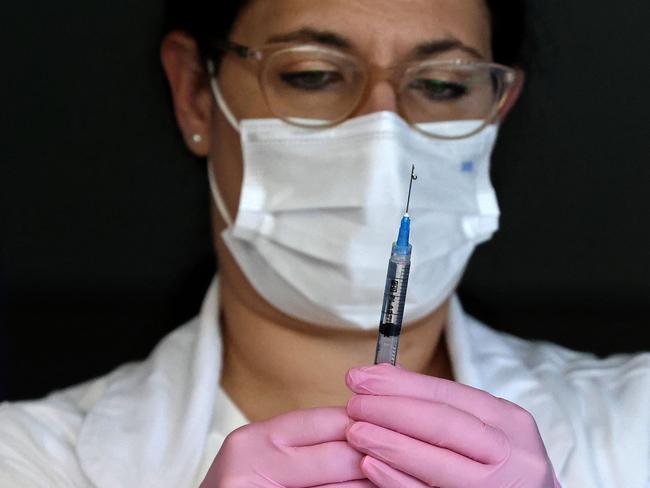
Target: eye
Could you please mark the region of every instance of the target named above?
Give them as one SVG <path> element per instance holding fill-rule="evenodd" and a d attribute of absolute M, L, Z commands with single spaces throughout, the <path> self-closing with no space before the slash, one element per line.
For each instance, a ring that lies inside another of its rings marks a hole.
<path fill-rule="evenodd" d="M 461 98 L 469 93 L 469 88 L 461 83 L 432 79 L 421 79 L 414 79 L 409 85 L 410 88 L 419 91 L 426 98 L 433 101 L 453 101 Z"/>
<path fill-rule="evenodd" d="M 330 70 L 302 70 L 300 71 L 293 71 L 281 73 L 279 74 L 281 80 L 292 87 L 304 90 L 321 90 L 329 87 L 343 80 L 342 76 L 339 72 Z"/>

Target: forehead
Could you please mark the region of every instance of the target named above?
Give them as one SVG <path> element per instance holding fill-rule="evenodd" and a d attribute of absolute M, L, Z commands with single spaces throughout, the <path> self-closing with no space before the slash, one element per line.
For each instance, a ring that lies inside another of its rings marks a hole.
<path fill-rule="evenodd" d="M 479 52 L 486 60 L 491 58 L 490 43 L 490 18 L 484 0 L 253 0 L 241 14 L 233 29 L 232 40 L 254 46 L 264 45 L 270 37 L 279 36 L 305 28 L 334 33 L 350 41 L 352 48 L 379 63 L 389 62 L 406 53 L 419 44 L 445 39 L 455 39 Z"/>

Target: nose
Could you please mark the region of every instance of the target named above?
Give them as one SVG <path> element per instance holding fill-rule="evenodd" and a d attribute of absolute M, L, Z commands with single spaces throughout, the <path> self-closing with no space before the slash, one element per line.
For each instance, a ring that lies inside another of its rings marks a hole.
<path fill-rule="evenodd" d="M 374 83 L 353 115 L 354 116 L 359 116 L 381 111 L 388 111 L 397 112 L 398 108 L 397 103 L 397 95 L 394 88 L 390 82 L 385 80 Z"/>

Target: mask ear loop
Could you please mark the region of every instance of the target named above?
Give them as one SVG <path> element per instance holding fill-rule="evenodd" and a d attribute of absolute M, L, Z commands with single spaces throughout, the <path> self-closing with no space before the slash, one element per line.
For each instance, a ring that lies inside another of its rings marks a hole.
<path fill-rule="evenodd" d="M 208 72 L 210 76 L 210 84 L 212 92 L 216 102 L 227 121 L 228 121 L 235 131 L 240 132 L 239 124 L 236 118 L 233 114 L 223 96 L 219 88 L 217 79 L 215 66 L 212 60 L 208 60 L 207 65 Z"/>
<path fill-rule="evenodd" d="M 236 132 L 240 132 L 238 122 L 231 111 L 222 95 L 218 85 L 215 66 L 212 60 L 208 60 L 207 65 L 207 69 L 210 76 L 210 84 L 213 95 L 218 106 L 226 119 Z M 227 207 L 219 190 L 213 170 L 212 163 L 208 160 L 207 165 L 209 185 L 213 199 L 222 218 L 228 227 L 232 227 L 233 223 L 231 218 L 228 212 Z"/>

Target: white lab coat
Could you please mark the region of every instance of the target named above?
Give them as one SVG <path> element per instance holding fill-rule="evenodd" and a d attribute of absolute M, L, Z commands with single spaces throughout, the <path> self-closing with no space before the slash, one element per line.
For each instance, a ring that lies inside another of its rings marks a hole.
<path fill-rule="evenodd" d="M 199 316 L 163 339 L 145 362 L 125 365 L 106 376 L 53 394 L 42 400 L 0 405 L 0 487 L 75 487 L 122 488 L 133 487 L 178 488 L 198 486 L 227 434 L 247 421 L 219 386 L 222 350 L 218 324 L 217 284 L 211 286 Z M 464 314 L 458 301 L 454 298 L 446 336 L 456 379 L 517 403 L 533 413 L 563 488 L 650 488 L 650 354 L 616 356 L 603 360 L 547 343 L 531 342 L 495 331 Z"/>

